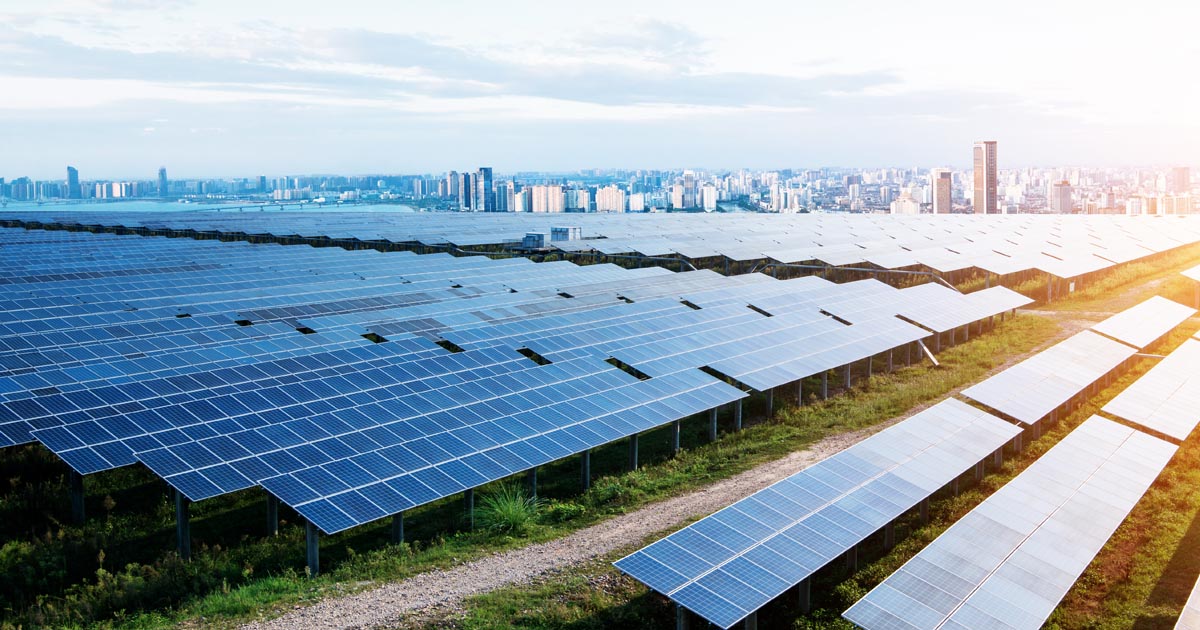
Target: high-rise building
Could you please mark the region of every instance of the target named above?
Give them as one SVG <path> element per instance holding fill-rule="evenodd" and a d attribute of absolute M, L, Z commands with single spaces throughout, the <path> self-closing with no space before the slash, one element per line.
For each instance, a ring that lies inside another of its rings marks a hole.
<path fill-rule="evenodd" d="M 1181 195 L 1189 193 L 1191 189 L 1190 167 L 1182 166 L 1184 167 L 1176 167 L 1172 168 L 1168 189 L 1169 194 Z"/>
<path fill-rule="evenodd" d="M 539 213 L 560 213 L 564 211 L 565 207 L 565 198 L 563 189 L 561 185 L 538 185 L 530 188 L 532 212 Z"/>
<path fill-rule="evenodd" d="M 614 184 L 598 189 L 596 195 L 596 208 L 597 212 L 625 212 L 626 206 L 626 192 Z"/>
<path fill-rule="evenodd" d="M 457 171 L 450 171 L 445 178 L 445 196 L 449 198 L 453 198 L 457 199 L 459 195 L 459 177 Z"/>
<path fill-rule="evenodd" d="M 258 179 L 258 191 L 262 193 L 266 193 L 268 189 L 267 188 L 267 179 L 265 175 L 260 175 Z"/>
<path fill-rule="evenodd" d="M 1049 203 L 1051 212 L 1059 214 L 1069 214 L 1073 212 L 1072 187 L 1068 180 L 1063 180 L 1058 182 L 1053 183 L 1051 187 Z"/>
<path fill-rule="evenodd" d="M 167 171 L 165 167 L 161 167 L 158 171 L 158 196 L 164 198 L 170 194 L 168 188 L 169 182 L 167 176 Z"/>
<path fill-rule="evenodd" d="M 932 210 L 934 214 L 949 214 L 952 209 L 952 173 L 949 169 L 941 168 L 931 169 L 930 177 L 931 201 L 933 205 Z"/>
<path fill-rule="evenodd" d="M 492 167 L 480 167 L 474 175 L 474 193 L 473 197 L 474 203 L 473 210 L 479 212 L 492 212 L 496 211 L 496 206 L 495 193 L 493 187 Z"/>
<path fill-rule="evenodd" d="M 979 214 L 997 214 L 1001 212 L 998 202 L 997 194 L 998 184 L 997 147 L 996 141 L 979 141 L 974 144 L 973 156 L 974 174 L 974 193 L 973 197 L 974 213 Z"/>
<path fill-rule="evenodd" d="M 460 210 L 469 210 L 472 206 L 473 185 L 474 174 L 464 173 L 458 174 L 457 191 L 457 195 L 458 205 Z"/>
<path fill-rule="evenodd" d="M 72 166 L 67 166 L 67 197 L 70 199 L 82 199 L 82 190 L 77 169 Z"/>

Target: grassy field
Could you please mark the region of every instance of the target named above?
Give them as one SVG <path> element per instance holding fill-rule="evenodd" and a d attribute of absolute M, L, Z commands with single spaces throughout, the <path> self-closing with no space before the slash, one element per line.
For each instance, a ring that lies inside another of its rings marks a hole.
<path fill-rule="evenodd" d="M 1200 517 L 1200 441 L 1194 437 L 1183 445 L 1169 466 L 1087 570 L 1048 622 L 1049 628 L 1171 629 L 1200 569 Z M 759 611 L 760 627 L 853 629 L 839 615 L 989 495 L 1010 480 L 1155 364 L 1146 359 L 1057 424 L 1018 456 L 1009 458 L 1000 470 L 987 475 L 981 483 L 953 497 L 942 492 L 931 505 L 929 523 L 923 523 L 912 513 L 897 521 L 897 546 L 885 553 L 878 535 L 859 548 L 860 569 L 852 574 L 836 563 L 816 575 L 812 589 L 814 610 L 804 616 L 786 596 Z M 418 620 L 414 625 L 478 630 L 514 627 L 536 629 L 593 629 L 627 627 L 670 627 L 675 617 L 671 604 L 613 568 L 610 563 L 667 532 L 630 546 L 596 563 L 522 587 L 507 588 L 470 599 L 464 613 L 433 620 Z M 1198 328 L 1194 322 L 1166 338 L 1155 351 L 1168 352 Z"/>
<path fill-rule="evenodd" d="M 65 466 L 42 447 L 29 446 L 5 450 L 0 461 L 0 534 L 6 542 L 0 547 L 0 627 L 165 627 L 202 617 L 206 624 L 225 623 L 366 586 L 374 581 L 395 579 L 536 541 L 549 539 L 688 489 L 697 488 L 787 454 L 825 436 L 877 423 L 977 378 L 1008 357 L 1028 351 L 1054 335 L 1058 325 L 1041 317 L 1020 317 L 999 325 L 995 331 L 943 352 L 941 370 L 918 365 L 872 379 L 867 386 L 822 403 L 787 410 L 740 433 L 731 433 L 730 418 L 722 417 L 723 436 L 717 443 L 706 444 L 706 418 L 685 421 L 682 454 L 671 458 L 667 428 L 641 436 L 642 469 L 625 473 L 626 449 L 622 442 L 593 452 L 593 487 L 580 495 L 578 488 L 578 462 L 572 458 L 541 469 L 539 493 L 545 502 L 538 522 L 522 537 L 463 531 L 461 502 L 449 499 L 409 512 L 405 523 L 411 544 L 389 545 L 386 521 L 322 539 L 322 575 L 312 580 L 303 575 L 303 529 L 289 513 L 277 537 L 265 537 L 265 502 L 261 491 L 247 491 L 193 505 L 193 561 L 183 563 L 173 552 L 174 515 L 165 484 L 136 467 L 88 477 L 88 520 L 81 527 L 67 523 Z M 761 399 L 751 402 L 749 417 L 764 404 Z"/>

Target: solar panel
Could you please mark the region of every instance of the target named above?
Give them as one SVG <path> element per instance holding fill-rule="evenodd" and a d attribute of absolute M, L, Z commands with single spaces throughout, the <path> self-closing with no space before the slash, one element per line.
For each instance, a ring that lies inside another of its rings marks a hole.
<path fill-rule="evenodd" d="M 1138 424 L 1180 441 L 1186 440 L 1200 420 L 1200 341 L 1189 339 L 1104 406 L 1101 411 Z"/>
<path fill-rule="evenodd" d="M 911 508 L 1011 440 L 1020 429 L 952 398 L 922 412 L 638 551 L 614 563 L 621 570 L 720 627 L 729 628 Z"/>
<path fill-rule="evenodd" d="M 1162 470 L 1177 449 L 1172 444 L 1094 415 L 1010 482 L 971 511 L 843 614 L 846 619 L 867 630 L 900 629 L 1039 628 Z"/>
<path fill-rule="evenodd" d="M 1027 425 L 1033 425 L 1067 402 L 1116 368 L 1136 352 L 1133 348 L 1089 331 L 1083 331 L 963 391 L 963 395 L 1005 414 Z"/>
<path fill-rule="evenodd" d="M 1140 349 L 1144 349 L 1174 329 L 1186 320 L 1196 314 L 1196 310 L 1159 296 L 1154 296 L 1149 299 L 1112 316 L 1092 326 L 1092 330 L 1123 342 Z"/>

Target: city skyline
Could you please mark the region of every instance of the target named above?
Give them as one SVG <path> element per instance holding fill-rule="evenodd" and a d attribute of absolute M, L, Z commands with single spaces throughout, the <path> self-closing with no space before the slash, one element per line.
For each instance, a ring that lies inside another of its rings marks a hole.
<path fill-rule="evenodd" d="M 1089 6 L 1087 12 L 1063 2 L 1010 4 L 988 17 L 990 35 L 1020 46 L 979 47 L 968 9 L 945 1 L 902 6 L 873 1 L 833 7 L 751 2 L 734 10 L 672 2 L 560 7 L 518 5 L 501 10 L 449 2 L 433 6 L 379 6 L 352 1 L 333 7 L 294 7 L 268 3 L 55 0 L 26 9 L 0 8 L 0 83 L 7 87 L 2 110 L 9 127 L 0 172 L 41 178 L 56 176 L 65 162 L 97 177 L 128 177 L 166 165 L 181 176 L 226 176 L 241 172 L 440 172 L 465 162 L 492 164 L 499 171 L 632 166 L 730 168 L 970 164 L 960 147 L 980 137 L 1004 138 L 1006 164 L 1109 166 L 1197 163 L 1200 132 L 1187 111 L 1194 88 L 1166 61 L 1193 57 L 1197 44 L 1185 32 L 1197 8 L 1172 6 L 1169 21 L 1151 7 Z M 1132 88 L 1137 84 L 1170 87 L 1160 94 Z M 852 46 L 855 41 L 893 44 Z"/>

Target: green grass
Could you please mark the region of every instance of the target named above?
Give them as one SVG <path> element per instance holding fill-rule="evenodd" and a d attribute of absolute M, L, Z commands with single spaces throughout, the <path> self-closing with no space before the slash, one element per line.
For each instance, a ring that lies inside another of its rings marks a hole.
<path fill-rule="evenodd" d="M 1200 559 L 1194 551 L 1200 547 L 1200 438 L 1192 436 L 1048 621 L 1048 628 L 1171 629 L 1200 569 Z M 786 595 L 759 612 L 760 626 L 852 630 L 854 626 L 841 619 L 840 614 L 993 492 L 1016 476 L 1070 432 L 1153 366 L 1153 361 L 1142 361 L 1069 415 L 974 486 L 956 496 L 940 493 L 931 504 L 929 523 L 923 523 L 912 513 L 896 521 L 897 545 L 886 553 L 877 535 L 859 547 L 860 569 L 852 575 L 836 563 L 815 575 L 812 591 L 814 610 L 804 616 Z M 672 605 L 612 568 L 611 562 L 668 533 L 664 532 L 624 548 L 597 562 L 528 586 L 515 586 L 469 599 L 463 619 L 438 619 L 437 626 L 475 630 L 511 627 L 542 629 L 645 627 L 669 627 L 675 617 Z M 1169 352 L 1196 330 L 1194 323 L 1172 334 L 1153 351 Z M 430 620 L 417 620 L 415 626 Z"/>
<path fill-rule="evenodd" d="M 578 493 L 578 462 L 574 457 L 542 468 L 539 495 L 547 500 L 540 516 L 521 537 L 486 531 L 452 531 L 462 518 L 461 502 L 452 498 L 409 512 L 405 525 L 413 543 L 397 546 L 387 543 L 388 525 L 381 522 L 322 539 L 323 574 L 310 580 L 303 575 L 303 529 L 289 512 L 278 537 L 264 538 L 265 514 L 262 493 L 251 490 L 193 505 L 194 560 L 181 563 L 173 553 L 173 512 L 164 486 L 146 471 L 132 468 L 88 477 L 90 519 L 82 526 L 66 525 L 63 466 L 42 448 L 26 447 L 5 452 L 0 471 L 12 480 L 0 500 L 0 528 L 10 527 L 0 553 L 0 594 L 5 606 L 0 627 L 54 627 L 149 628 L 173 626 L 203 617 L 206 625 L 221 625 L 356 589 L 562 535 L 663 498 L 716 481 L 787 454 L 825 436 L 874 424 L 972 381 L 1008 357 L 1031 350 L 1055 334 L 1056 323 L 1033 316 L 1012 319 L 991 332 L 941 353 L 942 369 L 916 366 L 871 379 L 847 394 L 808 407 L 783 409 L 771 420 L 731 434 L 728 413 L 721 418 L 723 438 L 706 445 L 706 417 L 685 420 L 682 440 L 685 450 L 671 458 L 667 428 L 641 435 L 642 468 L 623 473 L 627 453 L 623 442 L 593 451 L 592 463 L 595 480 L 589 492 Z M 761 397 L 747 405 L 749 419 L 764 405 Z"/>

